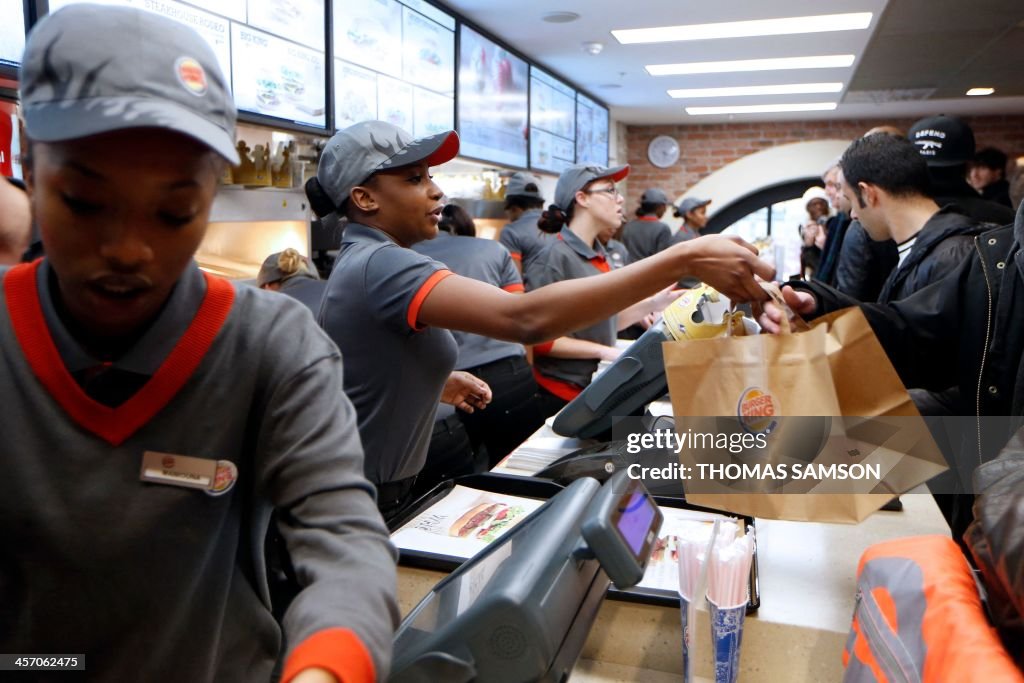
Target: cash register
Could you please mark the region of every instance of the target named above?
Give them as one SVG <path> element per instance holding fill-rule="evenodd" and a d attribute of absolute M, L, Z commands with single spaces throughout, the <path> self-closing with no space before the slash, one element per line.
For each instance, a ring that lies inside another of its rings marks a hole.
<path fill-rule="evenodd" d="M 514 683 L 533 681 L 560 682 L 567 678 L 576 662 L 610 583 L 622 589 L 641 581 L 662 523 L 662 513 L 642 484 L 619 473 L 602 485 L 592 478 L 578 479 L 502 537 L 439 583 L 404 620 L 395 637 L 391 683 L 463 682 Z"/>

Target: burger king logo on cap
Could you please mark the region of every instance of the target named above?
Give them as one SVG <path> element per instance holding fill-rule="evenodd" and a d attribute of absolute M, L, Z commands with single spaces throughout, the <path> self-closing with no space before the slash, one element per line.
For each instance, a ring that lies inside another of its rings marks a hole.
<path fill-rule="evenodd" d="M 740 422 L 746 431 L 752 434 L 769 434 L 778 427 L 778 420 L 779 406 L 771 393 L 758 387 L 749 387 L 742 392 L 738 401 L 737 414 Z"/>
<path fill-rule="evenodd" d="M 191 57 L 180 57 L 175 64 L 175 68 L 178 80 L 188 91 L 195 95 L 200 96 L 206 93 L 207 89 L 207 80 L 205 71 L 200 63 Z"/>

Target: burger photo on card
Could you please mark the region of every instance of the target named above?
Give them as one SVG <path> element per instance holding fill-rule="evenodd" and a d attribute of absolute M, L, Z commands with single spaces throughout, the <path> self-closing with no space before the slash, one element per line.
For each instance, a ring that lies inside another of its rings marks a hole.
<path fill-rule="evenodd" d="M 493 501 L 476 504 L 458 517 L 450 527 L 448 532 L 450 536 L 464 538 L 472 538 L 486 542 L 491 542 L 513 526 L 526 515 L 523 507 L 516 505 L 511 506 L 505 503 Z"/>

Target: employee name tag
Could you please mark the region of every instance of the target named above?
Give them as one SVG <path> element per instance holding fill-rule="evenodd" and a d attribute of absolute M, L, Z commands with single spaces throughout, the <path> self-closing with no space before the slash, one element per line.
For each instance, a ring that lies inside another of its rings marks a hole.
<path fill-rule="evenodd" d="M 237 477 L 237 467 L 229 461 L 170 454 L 150 451 L 146 451 L 143 455 L 140 479 L 147 482 L 200 489 L 212 495 L 224 493 L 232 487 Z"/>

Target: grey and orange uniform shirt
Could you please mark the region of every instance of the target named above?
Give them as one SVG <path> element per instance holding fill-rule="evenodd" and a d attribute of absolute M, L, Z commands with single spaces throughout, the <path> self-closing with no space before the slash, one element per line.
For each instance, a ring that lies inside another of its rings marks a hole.
<path fill-rule="evenodd" d="M 633 261 L 637 261 L 660 252 L 670 246 L 672 242 L 671 230 L 668 225 L 661 221 L 655 216 L 641 216 L 626 223 L 622 229 L 621 238 Z"/>
<path fill-rule="evenodd" d="M 335 266 L 329 278 L 318 321 L 337 344 L 346 360 L 345 391 L 357 410 L 359 432 L 366 455 L 365 473 L 374 485 L 397 481 L 416 475 L 424 465 L 438 402 L 446 381 L 456 363 L 457 346 L 449 330 L 419 326 L 417 320 L 420 307 L 435 285 L 453 273 L 439 262 L 396 244 L 385 232 L 358 223 L 347 224 Z"/>
<path fill-rule="evenodd" d="M 347 681 L 370 681 L 386 675 L 396 614 L 394 554 L 364 475 L 354 410 L 341 389 L 341 356 L 304 307 L 292 299 L 202 274 L 194 264 L 187 268 L 158 317 L 126 353 L 111 364 L 93 358 L 63 325 L 54 295 L 57 284 L 46 260 L 0 270 L 0 385 L 9 398 L 0 412 L 0 433 L 4 434 L 4 471 L 0 485 L 0 652 L 84 653 L 90 681 L 267 681 L 287 642 L 285 680 L 307 666 L 323 666 Z M 280 530 L 304 586 L 283 617 L 283 631 L 271 614 L 263 546 L 271 511 L 278 509 Z M 198 488 L 181 485 L 182 477 L 164 474 L 187 459 L 216 470 L 216 478 Z"/>
<path fill-rule="evenodd" d="M 529 289 L 534 289 L 556 282 L 601 274 L 611 270 L 607 252 L 597 239 L 591 247 L 567 227 L 563 227 L 544 253 L 532 262 L 526 277 Z M 588 385 L 599 363 L 598 359 L 571 359 L 555 358 L 548 355 L 553 345 L 549 343 L 534 346 L 534 373 L 538 384 L 551 393 L 565 400 L 571 400 Z M 617 332 L 617 317 L 612 317 L 584 329 L 573 332 L 568 336 L 610 346 L 614 345 Z"/>
<path fill-rule="evenodd" d="M 512 258 L 519 263 L 524 274 L 530 264 L 543 250 L 550 242 L 553 236 L 538 229 L 538 223 L 543 213 L 541 209 L 530 209 L 521 214 L 518 219 L 507 224 L 501 231 L 499 235 L 499 242 L 507 248 Z"/>
<path fill-rule="evenodd" d="M 472 237 L 454 236 L 442 231 L 435 239 L 421 242 L 412 247 L 415 251 L 444 264 L 455 273 L 499 287 L 510 292 L 520 292 L 524 290 L 521 277 L 507 249 L 502 245 L 491 240 Z M 451 331 L 458 346 L 458 357 L 455 368 L 460 370 L 477 367 L 500 359 L 525 355 L 525 348 L 520 344 L 503 341 L 480 335 L 457 331 Z"/>

